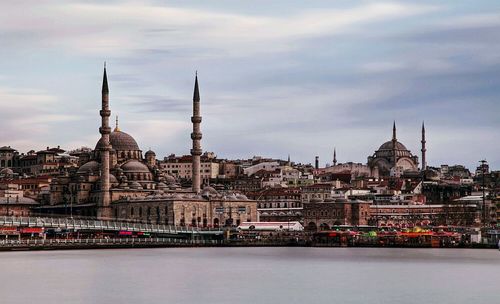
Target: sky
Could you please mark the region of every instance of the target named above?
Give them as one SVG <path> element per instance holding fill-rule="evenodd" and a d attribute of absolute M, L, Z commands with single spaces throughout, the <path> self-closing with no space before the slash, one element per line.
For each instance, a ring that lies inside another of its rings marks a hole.
<path fill-rule="evenodd" d="M 152 148 L 160 159 L 171 153 L 189 154 L 194 76 L 198 70 L 201 100 L 203 148 L 223 158 L 250 158 L 255 155 L 285 159 L 290 155 L 293 162 L 311 163 L 318 154 L 321 164 L 331 163 L 334 147 L 339 162 L 365 162 L 382 143 L 391 139 L 393 120 L 397 123 L 399 141 L 420 157 L 420 126 L 425 120 L 428 165 L 463 164 L 474 170 L 480 159 L 487 159 L 493 169 L 500 169 L 500 1 L 351 1 L 271 1 L 263 0 L 241 1 L 98 1 L 2 0 L 0 7 L 0 146 L 7 145 L 24 152 L 58 146 L 68 150 L 84 146 L 93 147 L 98 140 L 99 114 L 103 61 L 107 62 L 112 116 L 119 115 L 120 130 L 132 134 L 143 151 Z"/>

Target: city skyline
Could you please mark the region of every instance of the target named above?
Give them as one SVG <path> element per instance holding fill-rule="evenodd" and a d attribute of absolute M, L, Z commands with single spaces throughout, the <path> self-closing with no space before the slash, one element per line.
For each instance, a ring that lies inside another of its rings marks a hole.
<path fill-rule="evenodd" d="M 145 3 L 133 2 L 124 5 L 72 2 L 42 6 L 29 0 L 25 6 L 5 4 L 2 14 L 6 25 L 0 32 L 6 41 L 0 75 L 0 102 L 3 133 L 1 145 L 9 145 L 21 152 L 57 145 L 70 149 L 84 145 L 92 148 L 97 139 L 102 61 L 107 60 L 112 116 L 120 115 L 120 128 L 136 138 L 144 151 L 150 146 L 160 158 L 171 153 L 189 154 L 192 81 L 195 69 L 199 71 L 203 117 L 203 148 L 225 158 L 246 158 L 257 155 L 286 159 L 287 155 L 297 162 L 312 163 L 319 154 L 321 166 L 332 161 L 335 146 L 339 162 L 366 162 L 366 157 L 375 151 L 380 143 L 390 139 L 392 123 L 396 120 L 399 140 L 415 154 L 420 155 L 420 126 L 425 119 L 427 132 L 427 161 L 430 166 L 445 164 L 463 164 L 473 170 L 484 157 L 494 169 L 499 166 L 498 143 L 494 141 L 499 122 L 495 115 L 498 109 L 498 44 L 494 41 L 500 26 L 500 19 L 490 12 L 499 6 L 491 1 L 480 1 L 481 5 L 455 5 L 450 2 L 425 1 L 417 5 L 394 2 L 379 3 L 364 1 L 354 5 L 342 0 L 336 7 L 317 1 L 316 8 L 295 6 L 280 13 L 278 5 L 261 9 L 244 4 L 224 4 L 217 8 L 191 2 L 162 6 L 154 1 Z M 29 18 L 30 29 L 23 24 Z"/>

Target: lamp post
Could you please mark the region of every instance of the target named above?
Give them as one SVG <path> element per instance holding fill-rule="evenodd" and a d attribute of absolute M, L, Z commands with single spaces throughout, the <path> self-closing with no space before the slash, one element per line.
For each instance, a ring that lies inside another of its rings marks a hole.
<path fill-rule="evenodd" d="M 480 161 L 481 165 L 482 179 L 482 204 L 483 212 L 482 216 L 483 220 L 482 219 L 483 225 L 484 226 L 486 226 L 486 221 L 487 217 L 486 213 L 485 194 L 485 164 L 488 162 L 484 159 Z"/>

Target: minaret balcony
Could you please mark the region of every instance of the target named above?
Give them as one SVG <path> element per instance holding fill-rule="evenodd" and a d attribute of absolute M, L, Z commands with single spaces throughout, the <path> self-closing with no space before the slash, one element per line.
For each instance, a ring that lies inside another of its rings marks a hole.
<path fill-rule="evenodd" d="M 202 117 L 200 116 L 192 116 L 191 118 L 191 122 L 194 123 L 201 123 L 202 121 Z"/>
<path fill-rule="evenodd" d="M 202 133 L 191 133 L 191 139 L 194 140 L 201 140 L 202 138 Z"/>
<path fill-rule="evenodd" d="M 200 148 L 194 148 L 190 150 L 192 156 L 200 156 L 202 153 L 202 149 Z"/>
<path fill-rule="evenodd" d="M 111 110 L 106 110 L 102 109 L 104 110 L 100 110 L 100 116 L 103 117 L 109 117 L 111 114 Z"/>
<path fill-rule="evenodd" d="M 99 130 L 100 134 L 110 134 L 111 132 L 111 128 L 109 127 L 100 127 Z"/>

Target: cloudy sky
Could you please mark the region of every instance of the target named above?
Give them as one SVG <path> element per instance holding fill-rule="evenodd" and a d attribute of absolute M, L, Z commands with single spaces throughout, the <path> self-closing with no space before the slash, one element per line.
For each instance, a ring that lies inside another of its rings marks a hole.
<path fill-rule="evenodd" d="M 331 162 L 332 150 L 336 146 L 339 161 L 367 162 L 365 158 L 391 137 L 393 119 L 397 122 L 399 140 L 419 156 L 421 123 L 424 119 L 427 131 L 428 161 L 430 165 L 459 163 L 473 168 L 485 157 L 495 169 L 500 167 L 500 4 L 498 0 L 450 1 L 259 1 L 48 1 L 32 0 L 28 1 L 0 1 L 0 146 L 9 145 L 21 151 L 60 145 L 66 149 L 95 145 L 98 139 L 100 96 L 103 61 L 107 61 L 112 114 L 120 116 L 120 128 L 135 137 L 142 149 L 152 148 L 160 158 L 171 153 L 186 154 L 190 147 L 190 121 L 194 72 L 198 69 L 202 103 L 203 148 L 228 158 L 248 158 L 254 155 L 285 158 L 290 154 L 293 161 L 310 162 L 319 154 L 321 163 Z"/>

